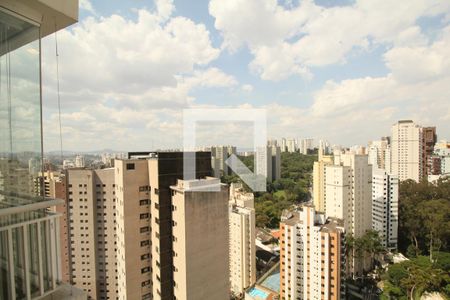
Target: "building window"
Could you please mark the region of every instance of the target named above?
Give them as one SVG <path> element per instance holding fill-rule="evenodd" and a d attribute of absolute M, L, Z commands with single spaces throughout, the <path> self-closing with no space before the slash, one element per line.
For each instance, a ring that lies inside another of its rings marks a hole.
<path fill-rule="evenodd" d="M 140 200 L 140 204 L 141 206 L 146 205 L 150 204 L 149 203 L 149 200 L 147 199 L 142 199 L 144 200 Z"/>
<path fill-rule="evenodd" d="M 129 170 L 135 170 L 135 164 L 133 163 L 127 163 L 126 165 L 126 169 Z"/>
<path fill-rule="evenodd" d="M 141 227 L 140 229 L 140 233 L 144 233 L 149 231 L 149 226 L 144 226 L 146 227 Z"/>

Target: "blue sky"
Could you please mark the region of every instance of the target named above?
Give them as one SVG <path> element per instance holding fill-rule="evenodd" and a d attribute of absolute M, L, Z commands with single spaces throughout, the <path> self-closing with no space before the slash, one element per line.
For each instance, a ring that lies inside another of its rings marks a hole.
<path fill-rule="evenodd" d="M 180 146 L 182 109 L 211 107 L 252 108 L 266 108 L 269 118 L 268 129 L 269 137 L 312 137 L 343 145 L 362 144 L 390 133 L 390 127 L 397 119 L 410 118 L 423 125 L 437 125 L 440 139 L 450 138 L 450 111 L 449 107 L 450 65 L 448 50 L 450 46 L 450 3 L 444 0 L 377 1 L 376 5 L 370 0 L 344 1 L 209 0 L 186 1 L 156 0 L 128 0 L 96 1 L 80 0 L 79 23 L 59 33 L 64 139 L 67 150 L 85 151 L 106 148 L 121 150 L 142 150 L 153 146 L 163 148 Z M 45 127 L 58 126 L 55 108 L 54 36 L 43 42 L 45 117 Z M 57 136 L 50 133 L 46 137 L 46 149 L 57 149 Z"/>

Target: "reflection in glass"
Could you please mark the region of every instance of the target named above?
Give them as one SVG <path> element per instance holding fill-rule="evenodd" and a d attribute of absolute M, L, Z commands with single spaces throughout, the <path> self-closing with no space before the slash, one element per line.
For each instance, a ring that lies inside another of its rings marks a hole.
<path fill-rule="evenodd" d="M 42 153 L 41 148 L 40 93 L 40 52 L 39 27 L 35 26 L 24 20 L 0 11 L 0 203 L 0 208 L 28 204 L 43 199 L 35 196 L 35 184 L 38 174 L 41 170 Z"/>

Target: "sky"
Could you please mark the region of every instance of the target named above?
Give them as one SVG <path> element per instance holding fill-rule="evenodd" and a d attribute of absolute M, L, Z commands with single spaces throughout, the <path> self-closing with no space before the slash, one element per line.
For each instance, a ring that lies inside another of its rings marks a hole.
<path fill-rule="evenodd" d="M 353 1 L 311 0 L 153 0 L 114 0 L 106 1 L 80 0 L 79 22 L 57 33 L 63 146 L 66 151 L 91 151 L 105 149 L 130 151 L 177 148 L 183 144 L 183 109 L 212 109 L 223 108 L 246 109 L 265 109 L 267 116 L 267 138 L 286 137 L 324 139 L 333 144 L 362 145 L 390 134 L 392 124 L 401 119 L 411 119 L 422 126 L 437 126 L 438 139 L 450 139 L 450 1 L 446 0 L 357 0 Z M 42 40 L 44 123 L 44 146 L 47 151 L 59 149 L 55 36 L 51 35 Z M 253 125 L 248 122 L 231 123 L 219 122 L 199 126 L 198 143 L 249 145 L 253 139 Z"/>

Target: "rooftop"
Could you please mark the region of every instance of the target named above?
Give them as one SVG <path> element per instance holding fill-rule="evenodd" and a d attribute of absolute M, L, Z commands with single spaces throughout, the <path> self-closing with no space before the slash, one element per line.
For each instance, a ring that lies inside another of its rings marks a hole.
<path fill-rule="evenodd" d="M 177 184 L 178 185 L 172 186 L 171 185 L 171 189 L 181 192 L 190 191 L 220 191 L 220 187 L 224 185 L 220 183 L 220 179 L 212 177 L 207 177 L 203 179 L 183 180 L 178 179 Z"/>

